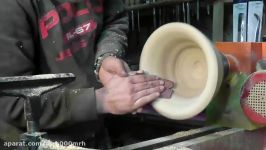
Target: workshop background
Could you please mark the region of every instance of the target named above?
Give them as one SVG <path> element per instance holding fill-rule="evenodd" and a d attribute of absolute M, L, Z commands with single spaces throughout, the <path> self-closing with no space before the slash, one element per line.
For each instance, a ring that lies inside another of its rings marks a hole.
<path fill-rule="evenodd" d="M 187 23 L 192 25 L 198 29 L 205 34 L 208 38 L 214 42 L 223 41 L 233 41 L 233 2 L 229 0 L 222 1 L 208 0 L 125 0 L 129 17 L 130 24 L 129 41 L 128 55 L 127 61 L 131 64 L 137 66 L 131 66 L 136 69 L 139 62 L 141 51 L 146 41 L 152 32 L 162 25 L 172 22 L 182 22 Z M 265 20 L 263 23 L 265 24 Z"/>

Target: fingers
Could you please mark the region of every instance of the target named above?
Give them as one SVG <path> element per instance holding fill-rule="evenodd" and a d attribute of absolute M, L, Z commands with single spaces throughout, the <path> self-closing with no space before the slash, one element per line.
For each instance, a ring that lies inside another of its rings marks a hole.
<path fill-rule="evenodd" d="M 113 76 L 108 72 L 105 70 L 101 68 L 99 71 L 99 77 L 100 81 L 103 85 L 107 85 L 107 84 L 111 79 L 112 81 Z"/>
<path fill-rule="evenodd" d="M 144 75 L 140 74 L 142 75 L 135 75 L 129 76 L 130 81 L 134 84 L 139 83 L 147 82 L 150 81 L 159 80 L 159 77 L 150 75 Z"/>
<path fill-rule="evenodd" d="M 170 98 L 173 92 L 171 88 L 175 87 L 174 86 L 174 82 L 167 80 L 161 79 L 163 80 L 158 80 L 158 76 L 157 78 L 153 76 L 135 76 L 136 78 L 131 79 L 135 81 L 151 80 L 153 81 L 151 81 L 140 83 L 135 84 L 135 92 L 137 92 L 134 97 L 134 98 L 136 101 L 133 107 L 135 111 L 134 110 L 135 113 L 140 112 L 142 111 L 142 107 L 147 104 L 153 101 L 161 96 L 161 97 Z"/>
<path fill-rule="evenodd" d="M 166 83 L 162 80 L 153 80 L 155 81 L 151 81 L 140 83 L 138 83 L 134 85 L 134 91 L 137 92 L 148 89 L 160 86 L 162 86 Z"/>
<path fill-rule="evenodd" d="M 173 88 L 175 85 L 175 83 L 169 80 L 163 79 L 160 78 L 160 77 L 152 75 L 145 75 L 143 70 L 138 70 L 140 71 L 132 71 L 127 74 L 130 75 L 130 79 L 132 83 L 139 83 L 151 81 L 158 80 L 162 79 L 161 80 L 163 83 L 164 81 L 164 86 L 169 89 Z"/>
<path fill-rule="evenodd" d="M 168 89 L 169 89 L 173 88 L 175 83 L 169 80 L 166 80 L 164 79 L 165 84 L 163 85 Z"/>
<path fill-rule="evenodd" d="M 134 92 L 136 92 L 134 98 L 136 101 L 133 107 L 133 110 L 136 110 L 131 114 L 134 114 L 142 112 L 142 106 L 146 105 L 146 104 L 151 102 L 151 101 L 156 99 L 157 98 L 156 93 L 160 93 L 164 91 L 166 87 L 162 86 L 166 83 L 162 80 L 153 80 L 155 81 L 151 81 L 140 83 L 138 83 L 134 85 Z M 140 71 L 137 73 L 141 73 L 144 71 Z"/>
<path fill-rule="evenodd" d="M 153 93 L 143 97 L 137 100 L 134 104 L 133 109 L 136 110 L 139 108 L 140 108 L 149 103 L 153 101 L 159 97 L 160 95 L 159 91 L 158 93 Z"/>
<path fill-rule="evenodd" d="M 141 113 L 143 110 L 143 108 L 138 108 L 136 112 L 139 113 Z"/>
<path fill-rule="evenodd" d="M 136 71 L 137 73 L 138 74 L 144 74 L 144 70 L 140 70 Z"/>
<path fill-rule="evenodd" d="M 117 58 L 111 56 L 106 58 L 105 58 L 103 62 L 102 66 L 107 72 L 114 73 L 118 75 L 123 77 L 127 76 L 127 74 L 126 70 L 127 69 L 130 69 L 128 68 L 130 67 L 126 66 L 125 65 L 123 61 Z M 126 67 L 126 68 L 125 70 L 125 66 Z"/>
<path fill-rule="evenodd" d="M 164 82 L 164 86 L 169 89 L 173 88 L 175 85 L 176 84 L 172 81 L 164 79 L 161 79 L 161 78 L 157 76 L 144 74 L 144 71 L 142 70 L 138 70 L 140 71 L 132 71 L 127 74 L 130 76 L 130 81 L 131 79 L 132 83 L 139 83 L 151 81 L 157 80 L 161 80 L 161 82 Z"/>
<path fill-rule="evenodd" d="M 119 61 L 122 61 L 124 68 L 124 69 L 126 72 L 127 73 L 131 72 L 131 70 L 127 63 L 125 61 L 121 60 Z"/>
<path fill-rule="evenodd" d="M 143 112 L 143 108 L 139 108 L 135 111 L 131 113 L 134 115 L 136 115 L 138 113 L 142 113 Z"/>
<path fill-rule="evenodd" d="M 155 93 L 160 93 L 165 90 L 164 86 L 158 86 L 160 87 L 156 87 L 140 91 L 141 92 L 137 92 L 134 96 L 134 98 L 137 102 L 139 98 L 140 99 L 146 96 L 148 96 Z"/>
<path fill-rule="evenodd" d="M 162 93 L 161 91 L 160 97 L 162 98 L 166 98 L 167 99 L 171 98 L 172 94 L 173 94 L 173 90 L 171 89 L 168 89 L 164 90 Z"/>
<path fill-rule="evenodd" d="M 144 75 L 144 71 L 143 70 L 139 70 L 137 71 L 132 71 L 128 72 L 128 75 L 132 76 L 137 75 Z"/>

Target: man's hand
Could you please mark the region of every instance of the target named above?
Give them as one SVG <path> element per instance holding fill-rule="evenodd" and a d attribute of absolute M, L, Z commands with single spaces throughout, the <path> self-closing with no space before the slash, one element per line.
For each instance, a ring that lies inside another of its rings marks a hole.
<path fill-rule="evenodd" d="M 103 61 L 99 71 L 99 78 L 101 82 L 104 86 L 116 75 L 121 77 L 125 77 L 129 74 L 127 74 L 130 70 L 127 64 L 127 63 L 120 59 L 111 56 L 106 58 Z"/>
<path fill-rule="evenodd" d="M 126 77 L 122 77 L 117 75 L 113 75 L 111 80 L 106 84 L 104 88 L 96 90 L 96 97 L 98 105 L 98 110 L 99 108 L 102 113 L 123 114 L 134 112 L 141 108 L 145 105 L 151 102 L 159 97 L 161 92 L 165 89 L 164 85 L 164 81 L 155 76 L 146 75 L 140 74 L 132 75 Z"/>

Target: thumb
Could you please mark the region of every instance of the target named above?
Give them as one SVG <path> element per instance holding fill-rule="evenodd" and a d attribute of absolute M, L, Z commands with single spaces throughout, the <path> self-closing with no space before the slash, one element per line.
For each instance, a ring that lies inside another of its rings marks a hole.
<path fill-rule="evenodd" d="M 124 65 L 123 61 L 117 58 L 105 58 L 110 60 L 104 62 L 106 63 L 102 64 L 104 65 L 104 68 L 107 72 L 114 73 L 120 76 L 127 76 L 127 73 L 124 67 Z"/>
<path fill-rule="evenodd" d="M 125 61 L 121 60 L 123 64 L 124 69 L 126 72 L 127 73 L 131 72 L 131 70 L 129 66 Z"/>

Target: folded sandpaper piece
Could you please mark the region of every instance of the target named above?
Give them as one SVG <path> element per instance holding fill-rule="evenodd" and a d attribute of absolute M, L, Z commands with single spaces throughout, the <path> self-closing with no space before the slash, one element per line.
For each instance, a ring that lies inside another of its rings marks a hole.
<path fill-rule="evenodd" d="M 167 88 L 165 89 L 172 89 L 174 87 L 175 83 L 174 82 L 169 80 L 163 79 L 165 83 L 164 82 L 164 86 Z"/>
<path fill-rule="evenodd" d="M 163 98 L 170 99 L 172 95 L 173 91 L 172 89 L 167 89 L 165 90 L 161 93 L 160 98 Z"/>
<path fill-rule="evenodd" d="M 165 80 L 164 79 L 165 83 L 164 85 L 166 89 L 161 93 L 160 98 L 163 98 L 170 99 L 173 93 L 172 87 L 173 89 L 174 85 L 174 82 L 173 82 L 169 80 Z"/>

